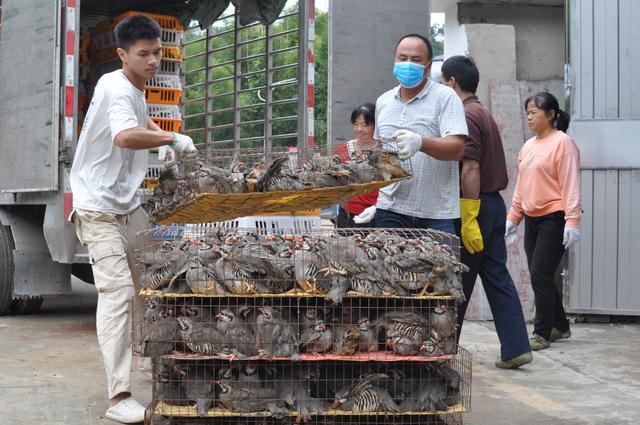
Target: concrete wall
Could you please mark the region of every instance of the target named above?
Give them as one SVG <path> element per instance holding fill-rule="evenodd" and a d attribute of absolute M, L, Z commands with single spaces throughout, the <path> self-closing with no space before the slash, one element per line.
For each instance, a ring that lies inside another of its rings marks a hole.
<path fill-rule="evenodd" d="M 360 104 L 368 102 L 375 103 L 377 97 L 397 84 L 392 72 L 395 44 L 400 37 L 408 33 L 418 33 L 429 36 L 430 16 L 429 2 L 424 0 L 405 0 L 398 2 L 390 2 L 386 0 L 367 0 L 366 7 L 360 2 L 345 0 L 331 0 L 329 4 L 329 84 L 328 103 L 328 144 L 332 146 L 354 138 L 350 120 L 351 111 Z"/>
<path fill-rule="evenodd" d="M 553 79 L 562 79 L 564 74 L 565 46 L 564 8 L 560 6 L 537 6 L 510 4 L 492 4 L 458 3 L 458 20 L 460 24 L 484 23 L 512 25 L 515 30 L 517 73 L 517 80 L 537 81 Z"/>

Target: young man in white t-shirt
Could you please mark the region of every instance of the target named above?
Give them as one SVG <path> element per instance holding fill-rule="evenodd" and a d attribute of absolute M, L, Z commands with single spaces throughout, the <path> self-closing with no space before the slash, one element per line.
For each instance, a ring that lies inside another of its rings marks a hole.
<path fill-rule="evenodd" d="M 124 20 L 115 27 L 118 54 L 123 63 L 123 69 L 103 75 L 98 82 L 80 135 L 71 173 L 71 185 L 74 209 L 71 219 L 74 223 L 79 241 L 88 247 L 98 296 L 96 323 L 98 339 L 106 371 L 110 406 L 105 417 L 124 423 L 143 422 L 145 408 L 131 397 L 130 371 L 132 359 L 130 329 L 134 280 L 138 278 L 131 260 L 134 234 L 147 226 L 148 220 L 140 205 L 137 190 L 146 175 L 148 148 L 172 149 L 179 152 L 196 150 L 189 136 L 163 131 L 148 117 L 144 91 L 146 81 L 157 73 L 162 53 L 160 37 L 161 31 L 157 23 L 146 16 L 138 15 Z"/>

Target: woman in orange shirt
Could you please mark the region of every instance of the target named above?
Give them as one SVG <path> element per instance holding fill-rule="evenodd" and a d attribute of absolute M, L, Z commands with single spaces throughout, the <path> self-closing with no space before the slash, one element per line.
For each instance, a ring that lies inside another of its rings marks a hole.
<path fill-rule="evenodd" d="M 341 161 L 344 162 L 352 158 L 353 154 L 364 150 L 373 148 L 377 145 L 373 140 L 375 124 L 375 105 L 367 103 L 358 107 L 352 111 L 351 118 L 355 138 L 345 143 L 338 145 L 335 149 L 334 154 L 339 156 Z M 336 223 L 337 228 L 354 227 L 375 227 L 374 217 L 377 203 L 378 191 L 373 191 L 347 200 L 344 204 L 340 206 Z"/>
<path fill-rule="evenodd" d="M 578 147 L 572 139 L 565 134 L 569 124 L 570 116 L 560 109 L 557 99 L 548 92 L 540 92 L 526 99 L 525 106 L 529 127 L 536 135 L 525 143 L 520 151 L 518 159 L 518 177 L 511 207 L 506 224 L 507 243 L 515 242 L 517 226 L 524 216 L 525 223 L 524 245 L 534 293 L 536 310 L 533 335 L 530 339 L 531 349 L 538 350 L 549 348 L 551 342 L 571 336 L 569 325 L 562 303 L 562 297 L 554 282 L 554 276 L 565 250 L 579 240 L 581 207 L 580 194 L 580 161 Z"/>

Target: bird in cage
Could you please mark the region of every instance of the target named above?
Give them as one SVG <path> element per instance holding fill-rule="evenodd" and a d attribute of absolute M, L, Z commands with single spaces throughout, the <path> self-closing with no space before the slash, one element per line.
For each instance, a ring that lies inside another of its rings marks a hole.
<path fill-rule="evenodd" d="M 303 308 L 303 310 L 299 312 L 299 316 L 298 320 L 299 330 L 298 332 L 301 333 L 305 330 L 311 328 L 316 324 L 316 320 L 320 319 L 317 307 L 312 306 L 308 306 L 310 307 Z"/>
<path fill-rule="evenodd" d="M 385 342 L 387 346 L 393 351 L 393 353 L 399 356 L 412 356 L 417 354 L 419 349 L 419 344 L 416 344 L 413 339 L 404 335 L 395 329 L 387 332 L 387 337 Z"/>
<path fill-rule="evenodd" d="M 296 423 L 311 421 L 311 414 L 321 414 L 325 412 L 324 406 L 321 400 L 311 397 L 311 383 L 316 382 L 321 379 L 320 371 L 317 365 L 303 364 L 291 364 L 283 367 L 279 374 L 274 378 L 273 385 L 282 400 L 291 408 L 297 412 Z"/>
<path fill-rule="evenodd" d="M 263 387 L 261 384 L 253 382 L 243 382 L 242 381 L 215 381 L 218 397 L 217 402 L 220 406 L 232 411 L 243 412 L 260 412 L 267 411 L 271 413 L 275 418 L 280 419 L 291 413 L 291 412 L 285 405 L 274 388 Z"/>
<path fill-rule="evenodd" d="M 214 269 L 207 267 L 196 256 L 190 258 L 187 267 L 185 279 L 190 291 L 195 294 L 220 295 L 228 294 L 227 289 Z"/>
<path fill-rule="evenodd" d="M 180 316 L 184 316 L 190 319 L 195 322 L 202 322 L 206 324 L 211 324 L 212 318 L 211 307 L 207 305 L 203 304 L 199 304 L 194 300 L 192 301 L 187 301 L 179 307 L 178 311 Z"/>
<path fill-rule="evenodd" d="M 358 320 L 357 325 L 359 332 L 358 347 L 358 351 L 365 352 L 373 352 L 378 351 L 378 338 L 379 330 L 375 324 L 370 320 L 366 317 L 362 317 Z"/>
<path fill-rule="evenodd" d="M 176 366 L 182 375 L 182 383 L 188 400 L 195 403 L 196 411 L 198 416 L 207 416 L 209 410 L 213 405 L 215 398 L 215 387 L 214 383 L 215 377 L 215 372 L 214 368 L 203 364 L 193 363 L 194 364 L 180 365 Z"/>
<path fill-rule="evenodd" d="M 163 304 L 161 298 L 155 297 L 147 297 L 145 301 L 146 308 L 144 314 L 144 319 L 146 322 L 153 323 L 171 314 L 169 307 L 165 304 Z"/>
<path fill-rule="evenodd" d="M 330 288 L 330 281 L 320 270 L 329 266 L 324 260 L 322 256 L 309 250 L 298 249 L 294 251 L 293 259 L 294 263 L 294 275 L 297 285 L 303 292 L 313 294 L 326 294 Z"/>
<path fill-rule="evenodd" d="M 182 374 L 180 368 L 176 366 L 176 361 L 172 359 L 160 358 L 157 361 L 153 379 L 153 396 L 155 401 L 159 401 L 178 406 L 190 404 L 182 382 Z"/>
<path fill-rule="evenodd" d="M 282 157 L 275 158 L 267 168 L 263 174 L 259 177 L 256 183 L 256 191 L 261 192 L 284 191 L 299 191 L 305 189 L 305 185 L 300 181 L 300 177 L 292 172 L 285 170 L 285 166 L 289 163 L 289 159 L 286 155 Z"/>
<path fill-rule="evenodd" d="M 450 308 L 444 304 L 440 304 L 431 309 L 430 314 L 430 324 L 432 329 L 442 338 L 447 338 L 455 334 L 457 329 L 456 321 L 457 319 L 457 313 L 455 308 Z"/>
<path fill-rule="evenodd" d="M 333 331 L 334 337 L 333 351 L 337 354 L 342 355 L 354 355 L 358 350 L 360 333 L 357 326 L 349 325 L 344 325 L 340 326 L 336 326 Z"/>
<path fill-rule="evenodd" d="M 435 357 L 444 356 L 445 354 L 444 348 L 441 340 L 436 336 L 430 335 L 422 342 L 419 348 L 419 355 L 427 357 Z"/>
<path fill-rule="evenodd" d="M 401 403 L 400 406 L 401 411 L 408 412 L 426 412 L 447 411 L 447 405 L 445 402 L 446 394 L 446 389 L 443 380 L 437 376 L 429 375 L 429 378 L 422 382 L 419 389 Z"/>
<path fill-rule="evenodd" d="M 226 346 L 231 349 L 233 353 L 241 357 L 253 356 L 257 353 L 255 336 L 251 329 L 242 318 L 237 316 L 231 309 L 225 308 L 220 311 L 215 317 L 217 319 L 216 328 L 221 334 Z"/>
<path fill-rule="evenodd" d="M 238 378 L 239 382 L 249 382 L 257 384 L 262 386 L 262 381 L 258 373 L 258 367 L 256 363 L 250 362 L 246 363 L 239 367 Z"/>
<path fill-rule="evenodd" d="M 390 180 L 396 178 L 402 178 L 410 176 L 404 168 L 403 168 L 396 152 L 385 151 L 381 150 L 374 150 L 369 156 L 369 161 L 376 169 L 381 176 L 383 180 Z"/>
<path fill-rule="evenodd" d="M 141 340 L 135 350 L 140 353 L 143 357 L 155 357 L 171 353 L 175 348 L 176 342 L 178 339 L 178 323 L 170 310 L 164 310 L 156 321 L 147 328 L 141 338 Z"/>
<path fill-rule="evenodd" d="M 417 353 L 421 344 L 427 336 L 429 331 L 429 324 L 428 320 L 420 314 L 416 312 L 408 310 L 393 310 L 384 313 L 374 322 L 383 329 L 385 333 L 385 341 L 387 345 L 395 354 L 402 355 L 413 355 Z"/>
<path fill-rule="evenodd" d="M 383 179 L 381 174 L 369 159 L 369 153 L 363 153 L 353 152 L 351 160 L 342 163 L 342 167 L 346 169 L 349 173 L 349 181 L 352 183 L 368 183 L 374 181 L 382 180 Z"/>
<path fill-rule="evenodd" d="M 234 352 L 226 342 L 223 334 L 214 327 L 206 323 L 192 321 L 189 317 L 182 316 L 178 318 L 180 339 L 190 351 L 198 354 L 219 356 L 238 355 L 241 353 Z"/>
<path fill-rule="evenodd" d="M 331 349 L 333 345 L 333 332 L 331 328 L 327 326 L 326 322 L 321 319 L 317 319 L 313 327 L 304 330 L 300 337 L 300 350 L 304 352 L 315 354 L 325 353 Z"/>
<path fill-rule="evenodd" d="M 270 357 L 285 357 L 298 358 L 298 344 L 297 335 L 292 325 L 285 320 L 282 313 L 279 309 L 269 306 L 263 306 L 258 308 L 259 313 L 257 317 L 257 330 L 256 334 L 259 354 Z"/>
<path fill-rule="evenodd" d="M 335 396 L 334 407 L 344 411 L 357 412 L 400 412 L 400 409 L 393 399 L 389 394 L 382 386 L 376 385 L 378 381 L 389 379 L 389 375 L 377 373 L 357 379 L 352 385 L 345 389 L 338 391 Z"/>
<path fill-rule="evenodd" d="M 440 271 L 434 268 L 434 272 L 430 279 L 428 284 L 426 287 L 426 292 L 436 295 L 451 295 L 459 304 L 465 301 L 465 297 L 462 284 L 462 278 L 460 274 L 449 270 Z"/>
<path fill-rule="evenodd" d="M 177 245 L 171 245 L 170 253 L 166 247 L 162 245 L 157 251 L 156 258 L 161 258 L 163 262 L 147 264 L 141 274 L 140 278 L 142 286 L 151 290 L 165 290 L 170 291 L 175 283 L 181 275 L 185 273 L 188 260 L 189 241 L 184 241 Z"/>
<path fill-rule="evenodd" d="M 421 378 L 423 378 L 420 368 L 420 364 L 414 365 L 392 367 L 388 367 L 384 369 L 385 374 L 389 376 L 389 379 L 380 381 L 380 385 L 387 390 L 387 391 L 396 402 L 399 403 L 406 399 L 418 389 Z"/>

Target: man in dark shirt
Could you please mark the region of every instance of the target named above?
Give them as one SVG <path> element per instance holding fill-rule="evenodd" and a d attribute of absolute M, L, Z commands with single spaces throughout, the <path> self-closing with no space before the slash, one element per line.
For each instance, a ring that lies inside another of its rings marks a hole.
<path fill-rule="evenodd" d="M 463 102 L 468 128 L 468 136 L 465 141 L 465 151 L 462 162 L 461 181 L 461 237 L 464 245 L 461 251 L 462 262 L 471 269 L 463 277 L 464 294 L 467 300 L 471 297 L 477 276 L 480 275 L 490 306 L 501 345 L 501 359 L 496 362 L 496 367 L 508 369 L 517 368 L 532 361 L 532 356 L 522 309 L 517 291 L 506 267 L 507 254 L 504 236 L 505 232 L 506 208 L 499 191 L 507 187 L 508 181 L 504 152 L 498 126 L 488 110 L 484 108 L 475 94 L 479 80 L 478 70 L 472 58 L 463 56 L 454 56 L 444 62 L 441 69 L 442 83 L 453 88 Z M 458 338 L 467 307 L 468 300 L 458 308 L 459 329 Z"/>

